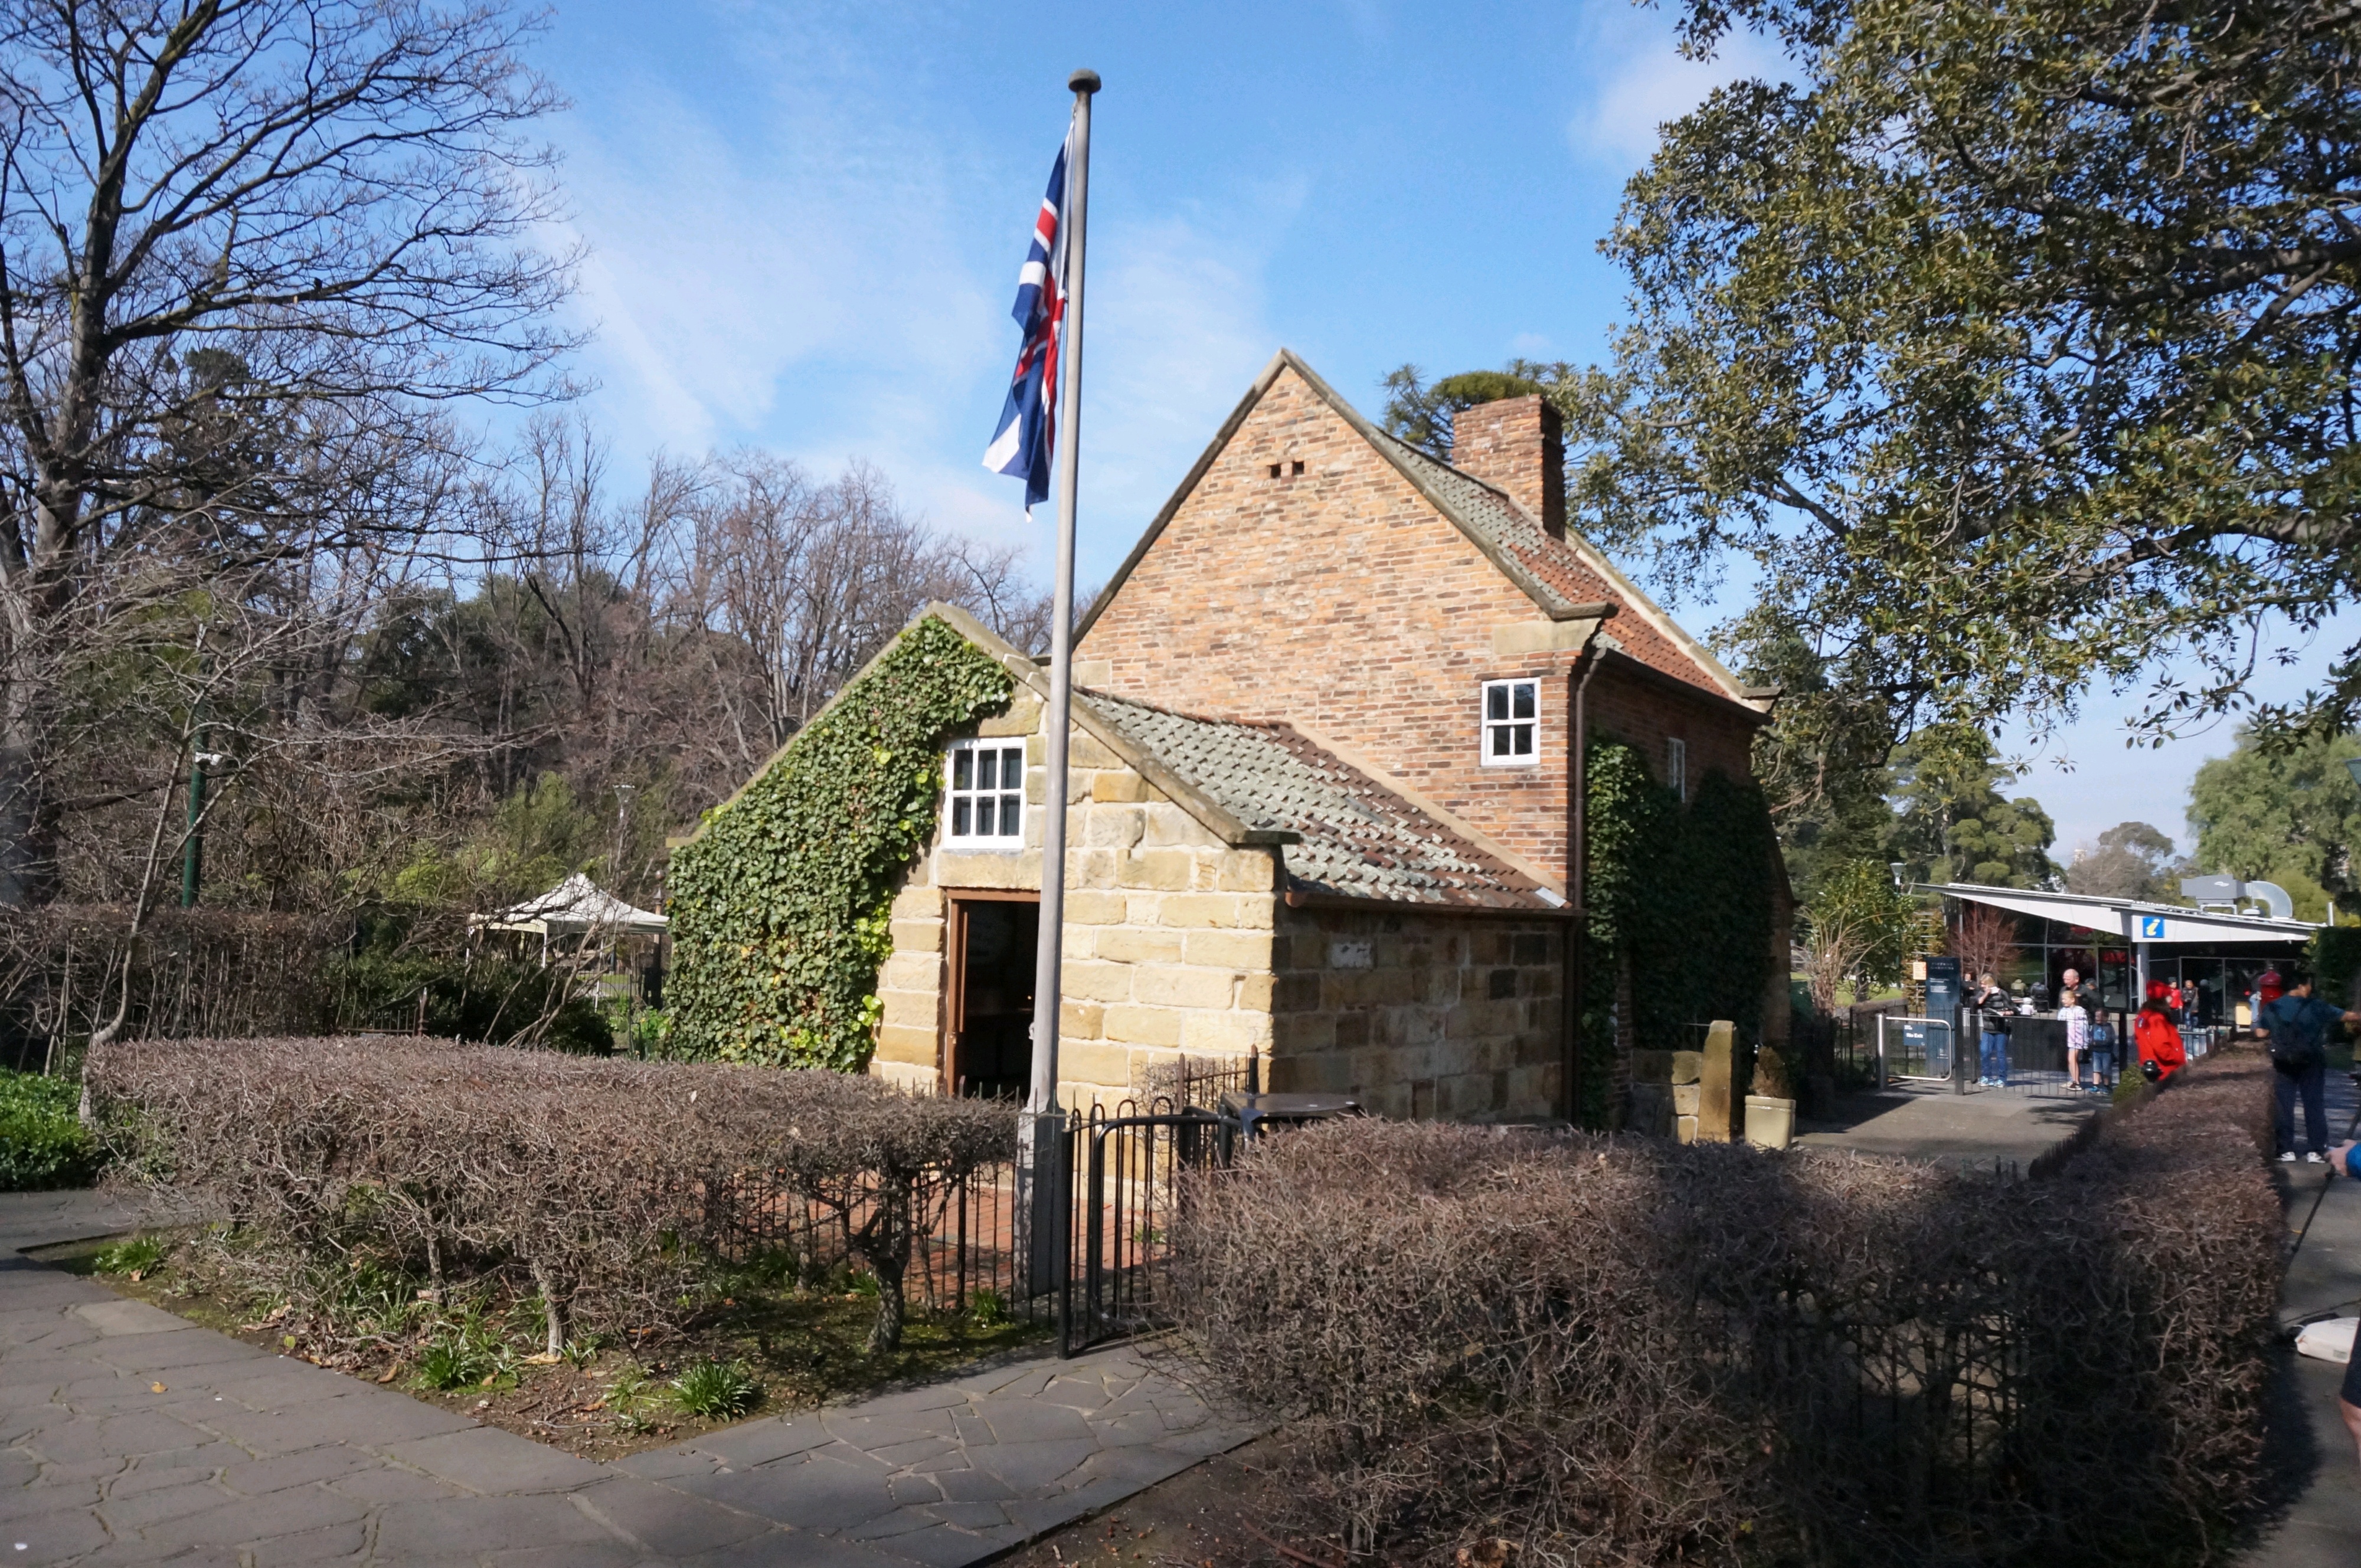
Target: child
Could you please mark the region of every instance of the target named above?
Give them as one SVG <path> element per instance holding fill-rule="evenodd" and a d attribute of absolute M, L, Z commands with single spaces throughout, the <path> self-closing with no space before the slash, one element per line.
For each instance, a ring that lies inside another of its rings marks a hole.
<path fill-rule="evenodd" d="M 2161 995 L 2152 993 L 2137 1015 L 2135 1031 L 2138 1057 L 2143 1064 L 2154 1063 L 2158 1069 L 2151 1080 L 2164 1081 L 2187 1063 L 2184 1044 Z"/>
<path fill-rule="evenodd" d="M 2093 1063 L 2093 1081 L 2086 1086 L 2081 1080 L 2081 1069 L 2090 1046 L 2090 1014 L 2081 1004 L 2078 992 L 2070 987 L 2063 990 L 2057 1016 L 2066 1024 L 2070 1083 L 2074 1089 L 2103 1093 L 2103 1085 L 2097 1081 L 2098 1074 Z"/>

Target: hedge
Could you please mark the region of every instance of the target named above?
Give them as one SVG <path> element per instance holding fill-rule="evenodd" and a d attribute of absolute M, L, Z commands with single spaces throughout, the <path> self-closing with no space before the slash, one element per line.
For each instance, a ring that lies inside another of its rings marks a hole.
<path fill-rule="evenodd" d="M 429 1281 L 431 1288 L 500 1278 L 541 1295 L 553 1352 L 575 1331 L 661 1330 L 694 1310 L 699 1270 L 743 1234 L 743 1209 L 788 1193 L 830 1210 L 881 1285 L 875 1346 L 898 1343 L 914 1208 L 925 1188 L 1014 1155 L 1015 1113 L 983 1102 L 913 1098 L 869 1078 L 710 1064 L 646 1063 L 403 1037 L 121 1042 L 93 1049 L 85 1073 L 103 1133 L 126 1178 L 172 1190 L 259 1244 L 244 1254 L 294 1306 L 324 1300 L 357 1257 Z"/>
<path fill-rule="evenodd" d="M 1178 1229 L 1177 1303 L 1214 1384 L 1270 1419 L 1290 1420 L 1301 1528 L 1397 1561 L 1499 1560 L 1593 1563 L 1684 1560 L 1862 1564 L 2165 1563 L 2202 1559 L 2235 1526 L 2258 1476 L 2261 1394 L 2279 1277 L 2279 1208 L 2268 1177 L 2268 1067 L 2234 1057 L 2209 1061 L 2039 1176 L 2008 1181 L 1890 1159 L 1580 1135 L 1518 1135 L 1450 1124 L 1345 1121 L 1266 1140 L 1234 1171 L 1202 1179 Z"/>
<path fill-rule="evenodd" d="M 96 1144 L 76 1117 L 81 1088 L 76 1080 L 0 1070 L 0 1191 L 27 1191 L 85 1186 L 96 1176 L 100 1163 Z"/>

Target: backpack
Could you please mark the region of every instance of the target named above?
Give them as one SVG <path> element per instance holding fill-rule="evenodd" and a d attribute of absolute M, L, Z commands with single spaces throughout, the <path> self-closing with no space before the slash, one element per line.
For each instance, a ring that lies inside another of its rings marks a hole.
<path fill-rule="evenodd" d="M 2282 995 L 2264 1006 L 2257 1020 L 2268 1032 L 2268 1049 L 2274 1067 L 2287 1070 L 2305 1069 L 2325 1062 L 2324 1041 L 2309 1032 L 2300 1035 L 2295 1025 L 2304 1012 L 2304 999 Z"/>

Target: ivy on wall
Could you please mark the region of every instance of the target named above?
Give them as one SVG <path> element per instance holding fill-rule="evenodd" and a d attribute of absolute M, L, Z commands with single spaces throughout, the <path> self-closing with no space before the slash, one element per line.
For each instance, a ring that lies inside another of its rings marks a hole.
<path fill-rule="evenodd" d="M 1760 788 L 1714 770 L 1698 782 L 1686 804 L 1654 778 L 1638 750 L 1617 740 L 1594 742 L 1587 760 L 1588 923 L 1585 974 L 1582 1121 L 1594 1127 L 1606 1123 L 1616 986 L 1620 959 L 1630 959 L 1634 1033 L 1642 1048 L 1671 1048 L 1688 1044 L 1683 1025 L 1731 1019 L 1741 1040 L 1750 1040 L 1761 1028 L 1763 996 L 1774 959 L 1770 950 L 1777 844 Z"/>
<path fill-rule="evenodd" d="M 781 1066 L 864 1070 L 873 1049 L 879 970 L 890 949 L 890 905 L 898 880 L 934 833 L 942 771 L 939 746 L 945 733 L 1007 703 L 1015 680 L 1001 664 L 931 616 L 912 625 L 739 795 L 707 813 L 700 836 L 674 853 L 668 882 L 675 965 L 666 988 L 674 1019 L 667 1055 Z"/>

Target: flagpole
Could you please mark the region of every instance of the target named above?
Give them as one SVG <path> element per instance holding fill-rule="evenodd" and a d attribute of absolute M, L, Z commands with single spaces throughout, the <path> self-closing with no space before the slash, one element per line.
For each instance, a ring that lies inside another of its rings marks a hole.
<path fill-rule="evenodd" d="M 1061 996 L 1061 943 L 1068 810 L 1074 570 L 1084 307 L 1084 274 L 1089 148 L 1093 96 L 1102 84 L 1094 71 L 1073 71 L 1069 85 L 1076 96 L 1066 200 L 1060 213 L 1060 240 L 1066 247 L 1066 292 L 1056 431 L 1059 521 L 1051 635 L 1050 695 L 1043 727 L 1046 783 L 1031 1069 L 1027 1110 L 1038 1116 L 1056 1111 Z"/>

